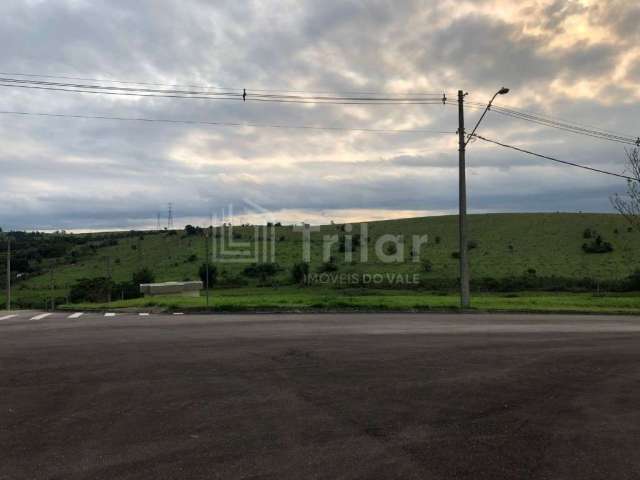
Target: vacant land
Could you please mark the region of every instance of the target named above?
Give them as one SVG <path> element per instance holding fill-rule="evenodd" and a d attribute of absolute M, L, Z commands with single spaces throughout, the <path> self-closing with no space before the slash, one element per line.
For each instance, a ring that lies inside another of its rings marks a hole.
<path fill-rule="evenodd" d="M 75 320 L 57 313 L 41 321 L 18 317 L 0 323 L 0 351 L 2 355 L 0 410 L 0 478 L 37 480 L 54 478 L 103 480 L 186 479 L 448 479 L 493 480 L 532 478 L 575 479 L 635 479 L 639 477 L 640 414 L 636 406 L 640 391 L 640 322 L 622 317 L 439 315 L 332 315 L 118 316 L 111 318 L 88 314 Z"/>
<path fill-rule="evenodd" d="M 459 298 L 458 294 L 442 294 L 405 290 L 342 289 L 310 287 L 284 286 L 278 287 L 216 289 L 210 292 L 209 309 L 216 311 L 242 311 L 341 310 L 385 310 L 400 311 L 447 310 L 459 308 Z M 597 295 L 586 293 L 557 294 L 529 292 L 503 294 L 479 294 L 473 296 L 473 309 L 486 311 L 618 313 L 640 314 L 640 297 L 637 293 Z M 110 303 L 62 305 L 61 308 L 82 310 L 139 309 L 201 311 L 207 309 L 207 297 L 173 297 L 169 296 L 116 301 Z"/>
<path fill-rule="evenodd" d="M 532 275 L 573 279 L 588 278 L 603 282 L 626 278 L 640 267 L 640 233 L 632 230 L 620 215 L 567 213 L 491 214 L 470 216 L 471 264 L 474 280 L 507 278 L 513 276 Z M 28 275 L 14 287 L 14 301 L 24 305 L 42 308 L 49 297 L 55 296 L 60 304 L 65 299 L 71 285 L 78 279 L 110 276 L 117 282 L 131 280 L 132 273 L 146 267 L 152 270 L 157 281 L 198 279 L 198 268 L 205 260 L 205 238 L 201 235 L 188 235 L 183 231 L 166 232 L 121 232 L 96 240 L 87 235 L 85 243 L 76 246 L 58 257 L 30 261 L 40 274 Z M 421 282 L 451 285 L 458 276 L 457 243 L 457 216 L 443 216 L 375 222 L 368 223 L 368 240 L 355 249 L 353 261 L 347 261 L 336 243 L 333 253 L 338 273 L 374 274 L 383 273 L 419 275 Z M 302 234 L 289 226 L 275 226 L 275 262 L 282 268 L 273 276 L 268 278 L 266 283 L 280 285 L 291 284 L 291 267 L 302 259 Z M 403 247 L 404 261 L 396 263 L 382 263 L 375 255 L 375 242 L 384 235 L 400 235 L 406 240 Z M 247 264 L 218 262 L 218 283 L 230 286 L 255 286 L 259 281 L 246 276 L 243 271 Z M 328 225 L 312 233 L 310 272 L 318 272 L 322 266 L 322 240 L 325 235 L 344 236 L 343 225 Z M 593 241 L 599 236 L 613 246 L 613 252 L 589 255 L 583 251 L 582 245 Z M 236 226 L 230 234 L 236 242 L 254 242 L 259 234 L 250 226 Z M 428 243 L 419 250 L 419 261 L 413 262 L 411 240 L 414 235 L 428 235 Z M 354 224 L 351 233 L 356 236 L 362 234 L 360 225 Z M 362 264 L 360 253 L 367 250 L 368 261 Z M 220 250 L 220 237 L 215 246 Z M 590 238 L 583 238 L 588 230 Z"/>

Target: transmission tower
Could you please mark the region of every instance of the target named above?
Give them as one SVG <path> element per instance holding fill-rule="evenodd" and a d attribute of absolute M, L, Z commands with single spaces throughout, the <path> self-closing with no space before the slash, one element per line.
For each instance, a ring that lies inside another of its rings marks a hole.
<path fill-rule="evenodd" d="M 161 229 L 161 215 L 159 211 L 157 214 L 157 230 L 160 231 Z"/>
<path fill-rule="evenodd" d="M 172 203 L 168 203 L 168 220 L 167 227 L 169 230 L 173 229 L 173 216 Z"/>

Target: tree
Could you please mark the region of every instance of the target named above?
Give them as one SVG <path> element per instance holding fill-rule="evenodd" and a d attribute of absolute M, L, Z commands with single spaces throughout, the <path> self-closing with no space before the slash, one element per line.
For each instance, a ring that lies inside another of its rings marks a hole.
<path fill-rule="evenodd" d="M 623 196 L 616 194 L 610 199 L 615 209 L 627 219 L 633 226 L 640 227 L 640 147 L 636 147 L 626 151 L 630 171 L 628 175 L 636 180 L 628 179 L 627 189 L 627 193 Z"/>
<path fill-rule="evenodd" d="M 191 236 L 200 234 L 202 229 L 199 227 L 195 227 L 189 224 L 185 226 L 185 233 L 187 236 Z"/>
<path fill-rule="evenodd" d="M 75 284 L 71 286 L 69 297 L 70 303 L 89 302 L 95 303 L 98 302 L 107 302 L 109 295 L 113 288 L 113 282 L 109 279 L 105 277 L 99 277 L 95 278 L 85 278 L 77 280 Z"/>
<path fill-rule="evenodd" d="M 300 262 L 302 263 L 297 263 L 293 265 L 292 270 L 292 278 L 295 283 L 300 284 L 304 284 L 309 273 L 309 264 L 306 262 Z"/>
<path fill-rule="evenodd" d="M 203 263 L 199 268 L 199 277 L 203 283 L 203 284 L 206 289 L 207 285 L 210 288 L 216 283 L 218 271 L 216 266 L 210 263 L 207 266 L 207 263 Z M 207 279 L 207 272 L 208 274 L 208 282 Z"/>

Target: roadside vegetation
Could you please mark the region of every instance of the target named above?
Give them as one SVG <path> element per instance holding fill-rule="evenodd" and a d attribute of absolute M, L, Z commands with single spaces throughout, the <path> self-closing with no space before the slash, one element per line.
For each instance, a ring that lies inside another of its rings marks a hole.
<path fill-rule="evenodd" d="M 384 298 L 391 308 L 425 308 L 440 305 L 455 307 L 458 301 L 441 303 L 449 296 L 455 300 L 458 273 L 457 216 L 443 216 L 368 223 L 368 235 L 362 235 L 359 224 L 353 224 L 350 233 L 344 225 L 326 225 L 311 234 L 311 262 L 302 262 L 302 234 L 289 226 L 273 225 L 275 258 L 244 263 L 213 262 L 206 268 L 206 240 L 213 238 L 218 258 L 223 238 L 265 245 L 263 234 L 249 225 L 210 229 L 190 226 L 180 231 L 123 232 L 84 234 L 11 232 L 13 248 L 13 304 L 18 307 L 45 308 L 53 301 L 55 305 L 67 304 L 104 303 L 110 296 L 111 301 L 140 302 L 137 284 L 141 283 L 206 279 L 214 289 L 214 306 L 233 310 L 232 301 L 241 307 L 255 297 L 249 292 L 260 292 L 258 304 L 280 306 L 307 294 L 315 300 L 303 303 L 303 309 L 315 304 L 318 297 L 339 303 L 352 296 L 347 293 L 357 286 L 362 299 L 345 301 L 350 305 L 376 306 L 372 296 Z M 543 214 L 494 214 L 470 216 L 470 255 L 473 291 L 489 298 L 509 298 L 501 295 L 526 291 L 554 293 L 553 298 L 560 298 L 559 293 L 577 293 L 598 298 L 607 293 L 619 294 L 622 304 L 634 296 L 627 292 L 640 292 L 640 234 L 621 215 L 547 213 Z M 340 284 L 340 277 L 353 278 L 377 274 L 408 275 L 416 283 L 397 282 L 386 279 L 371 285 Z M 383 244 L 383 254 L 403 261 L 383 262 L 375 256 L 375 244 L 383 235 L 402 236 L 406 242 Z M 327 235 L 337 236 L 329 259 L 323 259 L 323 238 Z M 409 241 L 412 235 L 429 235 L 429 241 L 417 249 Z M 4 303 L 4 267 L 0 266 L 0 304 Z M 307 279 L 321 275 L 321 284 L 309 285 Z M 527 296 L 507 302 L 522 303 Z M 246 297 L 228 294 L 245 291 Z M 363 254 L 369 258 L 364 264 L 360 260 Z"/>
<path fill-rule="evenodd" d="M 448 311 L 455 311 L 459 305 L 459 298 L 456 294 L 427 292 L 410 290 L 350 289 L 338 289 L 318 287 L 303 288 L 292 285 L 272 288 L 251 287 L 215 289 L 210 292 L 209 302 L 213 310 L 223 312 L 250 311 Z M 479 293 L 473 296 L 472 309 L 480 311 L 511 311 L 532 312 L 640 314 L 640 296 L 636 294 L 613 294 L 521 292 L 515 293 Z M 151 311 L 204 311 L 206 307 L 205 297 L 173 297 L 167 296 L 101 303 L 83 303 L 63 306 L 70 310 L 92 310 L 127 309 Z"/>

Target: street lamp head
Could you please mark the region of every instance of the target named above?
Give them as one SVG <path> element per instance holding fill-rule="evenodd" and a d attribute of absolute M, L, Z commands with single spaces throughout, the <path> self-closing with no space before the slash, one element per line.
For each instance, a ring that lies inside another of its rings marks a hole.
<path fill-rule="evenodd" d="M 503 87 L 499 90 L 498 94 L 503 95 L 508 94 L 510 90 L 509 88 Z"/>

